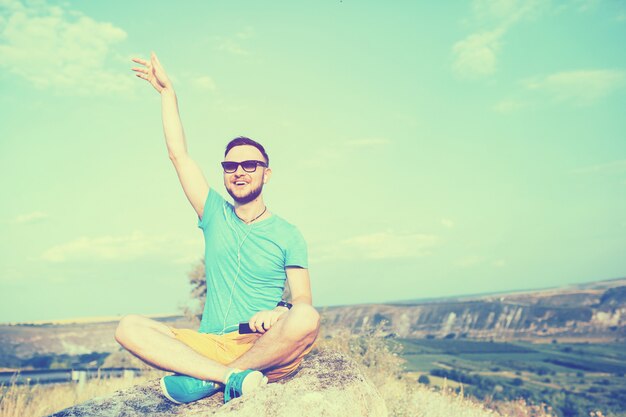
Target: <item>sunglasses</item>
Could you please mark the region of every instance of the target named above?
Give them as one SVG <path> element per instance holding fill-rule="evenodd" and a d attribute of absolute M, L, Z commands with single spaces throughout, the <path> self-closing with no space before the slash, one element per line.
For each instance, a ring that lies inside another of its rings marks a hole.
<path fill-rule="evenodd" d="M 267 167 L 268 166 L 265 162 L 256 160 L 247 160 L 245 161 L 237 162 L 231 161 L 227 161 L 221 162 L 221 164 L 225 173 L 235 173 L 240 165 L 244 171 L 250 173 L 256 171 L 257 166 Z"/>

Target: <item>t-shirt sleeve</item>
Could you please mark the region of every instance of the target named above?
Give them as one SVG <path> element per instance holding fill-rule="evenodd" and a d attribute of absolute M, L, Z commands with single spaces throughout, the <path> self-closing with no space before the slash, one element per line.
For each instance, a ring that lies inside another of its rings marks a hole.
<path fill-rule="evenodd" d="M 285 266 L 294 266 L 304 268 L 308 268 L 308 255 L 306 242 L 304 238 L 300 232 L 294 227 L 292 235 L 289 243 L 286 249 L 285 254 Z"/>
<path fill-rule="evenodd" d="M 198 227 L 204 230 L 211 220 L 222 208 L 225 201 L 221 195 L 217 192 L 210 188 L 205 203 L 202 217 L 198 219 Z"/>

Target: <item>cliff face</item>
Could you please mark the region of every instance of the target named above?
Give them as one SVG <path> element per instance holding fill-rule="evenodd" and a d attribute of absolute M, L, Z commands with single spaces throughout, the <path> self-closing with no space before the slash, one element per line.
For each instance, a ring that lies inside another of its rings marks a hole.
<path fill-rule="evenodd" d="M 194 403 L 183 405 L 176 405 L 168 401 L 161 394 L 157 379 L 144 385 L 117 392 L 107 397 L 97 398 L 54 414 L 48 417 L 154 417 L 177 416 L 188 417 L 211 416 L 254 417 L 315 417 L 320 416 L 334 417 L 387 417 L 387 411 L 384 401 L 376 389 L 364 376 L 356 364 L 350 359 L 338 353 L 329 351 L 313 352 L 305 358 L 297 374 L 290 379 L 271 384 L 244 397 L 223 404 L 223 394 L 219 393 Z"/>
<path fill-rule="evenodd" d="M 487 339 L 540 338 L 580 338 L 602 340 L 626 340 L 626 279 L 587 284 L 573 289 L 563 289 L 429 302 L 376 305 L 360 305 L 322 309 L 322 317 L 325 325 L 333 327 L 344 326 L 357 332 L 386 322 L 385 329 L 402 337 L 422 337 L 433 336 L 439 338 L 449 336 Z M 14 325 L 0 324 L 0 367 L 19 368 L 25 360 L 36 356 L 68 354 L 72 355 L 87 354 L 94 352 L 119 352 L 120 348 L 114 338 L 117 322 L 52 325 Z M 106 366 L 141 366 L 138 361 L 127 363 L 130 355 L 116 354 L 105 362 Z M 180 317 L 160 318 L 175 328 L 195 327 Z M 98 366 L 93 363 L 79 365 L 75 367 Z"/>
<path fill-rule="evenodd" d="M 385 305 L 366 305 L 329 308 L 322 314 L 329 325 L 346 325 L 354 331 L 361 331 L 378 324 L 401 337 L 460 337 L 506 339 L 516 338 L 561 337 L 574 338 L 579 337 L 605 339 L 626 339 L 626 280 L 617 280 L 612 288 L 594 288 L 536 292 L 450 301 L 435 302 L 412 305 L 389 304 Z"/>

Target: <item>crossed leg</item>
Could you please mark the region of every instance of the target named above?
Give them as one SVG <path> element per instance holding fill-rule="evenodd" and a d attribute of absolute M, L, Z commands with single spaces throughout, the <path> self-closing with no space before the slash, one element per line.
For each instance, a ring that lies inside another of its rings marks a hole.
<path fill-rule="evenodd" d="M 213 360 L 203 356 L 177 339 L 168 326 L 154 320 L 138 315 L 129 315 L 122 318 L 116 330 L 115 337 L 118 342 L 131 353 L 148 364 L 158 369 L 175 372 L 186 375 L 192 376 L 199 379 L 208 380 L 224 383 L 224 378 L 230 368 L 223 365 Z"/>
<path fill-rule="evenodd" d="M 276 368 L 290 363 L 297 358 L 315 341 L 319 332 L 320 318 L 319 314 L 312 306 L 305 304 L 296 304 L 287 312 L 262 336 L 256 341 L 252 348 L 228 365 L 240 369 L 248 369 L 265 370 L 269 368 Z"/>
<path fill-rule="evenodd" d="M 250 350 L 227 366 L 221 364 L 200 354 L 177 339 L 169 327 L 156 321 L 137 315 L 128 315 L 121 319 L 115 334 L 116 340 L 131 353 L 150 365 L 156 368 L 191 376 L 199 379 L 225 383 L 225 377 L 233 368 L 262 370 L 269 368 L 275 368 L 293 361 L 309 346 L 314 342 L 319 330 L 319 315 L 313 307 L 303 304 L 296 304 L 274 326 L 258 339 Z"/>

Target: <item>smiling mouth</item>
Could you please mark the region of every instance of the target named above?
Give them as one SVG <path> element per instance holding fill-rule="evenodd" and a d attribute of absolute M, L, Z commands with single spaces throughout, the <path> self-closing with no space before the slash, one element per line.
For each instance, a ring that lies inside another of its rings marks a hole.
<path fill-rule="evenodd" d="M 243 181 L 239 181 L 235 182 L 235 185 L 239 186 L 243 186 L 248 184 L 247 182 Z"/>

